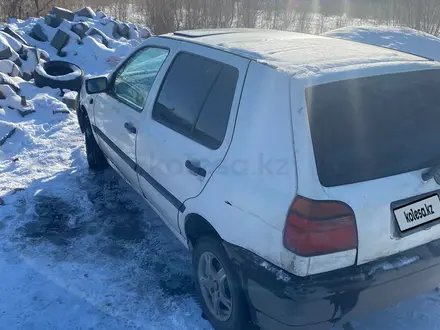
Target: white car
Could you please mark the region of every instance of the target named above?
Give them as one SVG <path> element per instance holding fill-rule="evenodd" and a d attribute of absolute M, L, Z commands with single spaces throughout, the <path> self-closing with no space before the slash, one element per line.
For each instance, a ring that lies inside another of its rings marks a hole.
<path fill-rule="evenodd" d="M 434 287 L 440 282 L 440 173 L 440 144 L 440 63 L 392 50 L 343 40 L 280 31 L 227 29 L 184 31 L 148 39 L 109 76 L 87 79 L 81 93 L 78 118 L 85 137 L 88 163 L 93 170 L 105 169 L 109 163 L 157 212 L 175 235 L 193 253 L 193 269 L 198 299 L 206 317 L 217 330 L 243 329 L 250 321 L 265 329 L 330 328 L 333 324 L 347 321 L 361 313 L 386 306 Z"/>

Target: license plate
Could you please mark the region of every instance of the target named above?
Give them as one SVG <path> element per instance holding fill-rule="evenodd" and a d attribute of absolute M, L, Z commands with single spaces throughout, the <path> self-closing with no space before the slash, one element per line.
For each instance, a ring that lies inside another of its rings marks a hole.
<path fill-rule="evenodd" d="M 440 200 L 437 194 L 433 196 L 414 202 L 398 208 L 394 210 L 394 213 L 401 231 L 405 231 L 423 224 L 436 220 L 440 218 Z"/>

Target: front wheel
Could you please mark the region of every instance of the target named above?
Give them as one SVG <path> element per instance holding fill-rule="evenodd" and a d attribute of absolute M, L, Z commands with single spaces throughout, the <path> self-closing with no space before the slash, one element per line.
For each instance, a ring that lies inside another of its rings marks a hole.
<path fill-rule="evenodd" d="M 195 280 L 196 292 L 198 301 L 207 319 L 216 330 L 238 330 L 247 329 L 249 325 L 248 308 L 244 297 L 239 279 L 220 241 L 211 237 L 206 237 L 199 240 L 196 245 L 193 252 L 193 273 Z"/>
<path fill-rule="evenodd" d="M 108 168 L 109 164 L 102 151 L 97 143 L 93 134 L 91 125 L 88 118 L 85 118 L 85 138 L 86 152 L 88 164 L 90 169 L 98 171 Z"/>

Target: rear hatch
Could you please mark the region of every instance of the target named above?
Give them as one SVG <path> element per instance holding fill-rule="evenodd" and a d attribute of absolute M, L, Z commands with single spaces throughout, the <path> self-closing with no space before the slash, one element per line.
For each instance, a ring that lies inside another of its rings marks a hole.
<path fill-rule="evenodd" d="M 429 168 L 440 164 L 440 70 L 436 69 L 382 75 L 345 80 L 313 86 L 306 89 L 306 101 L 313 154 L 310 159 L 314 158 L 320 193 L 315 197 L 326 198 L 345 202 L 354 210 L 358 231 L 358 265 L 424 244 L 440 237 L 440 186 L 432 179 L 424 181 L 421 176 Z"/>

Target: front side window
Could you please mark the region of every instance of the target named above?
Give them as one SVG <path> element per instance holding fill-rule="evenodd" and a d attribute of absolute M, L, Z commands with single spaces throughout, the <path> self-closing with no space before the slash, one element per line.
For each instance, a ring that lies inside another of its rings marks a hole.
<path fill-rule="evenodd" d="M 212 149 L 218 149 L 223 142 L 226 132 L 239 74 L 237 69 L 228 65 L 198 56 L 185 53 L 181 53 L 177 56 L 166 77 L 153 110 L 153 119 L 178 132 Z"/>
<path fill-rule="evenodd" d="M 137 53 L 116 74 L 113 87 L 113 94 L 124 102 L 138 109 L 142 109 L 147 99 L 152 86 L 157 75 L 161 67 L 167 58 L 169 51 L 165 49 L 149 47 L 141 50 Z"/>

